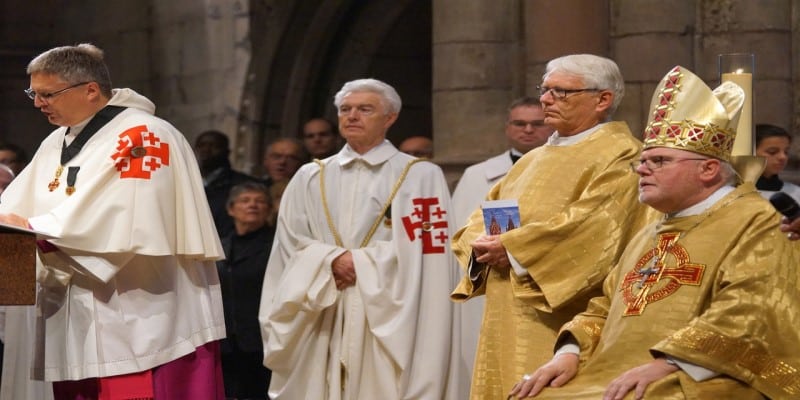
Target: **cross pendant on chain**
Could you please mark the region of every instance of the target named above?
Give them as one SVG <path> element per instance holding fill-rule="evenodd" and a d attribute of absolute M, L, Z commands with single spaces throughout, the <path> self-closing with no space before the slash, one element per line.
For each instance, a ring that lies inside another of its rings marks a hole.
<path fill-rule="evenodd" d="M 643 268 L 638 271 L 642 276 L 642 278 L 639 283 L 635 286 L 640 290 L 644 285 L 644 284 L 649 277 L 658 273 L 659 271 L 658 264 L 659 256 L 655 256 L 652 263 L 647 267 Z"/>

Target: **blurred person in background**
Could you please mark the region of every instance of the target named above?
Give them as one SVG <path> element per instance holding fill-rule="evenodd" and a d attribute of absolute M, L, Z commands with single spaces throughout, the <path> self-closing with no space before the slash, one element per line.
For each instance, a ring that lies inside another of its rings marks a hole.
<path fill-rule="evenodd" d="M 0 164 L 0 195 L 10 183 L 14 179 L 15 175 L 11 168 L 4 164 Z"/>
<path fill-rule="evenodd" d="M 21 147 L 11 143 L 0 143 L 0 164 L 4 164 L 11 168 L 11 169 L 17 177 L 27 164 L 28 160 L 27 153 Z"/>
<path fill-rule="evenodd" d="M 433 142 L 430 138 L 423 136 L 411 136 L 402 141 L 398 148 L 402 152 L 414 156 L 414 157 L 431 159 L 434 157 Z"/>
<path fill-rule="evenodd" d="M 234 224 L 234 230 L 222 238 L 222 245 L 226 258 L 217 262 L 222 292 L 227 337 L 221 341 L 222 365 L 226 397 L 237 399 L 266 400 L 271 373 L 263 364 L 263 349 L 258 318 L 258 313 L 264 276 L 274 235 L 274 228 L 267 223 L 273 208 L 266 185 L 256 182 L 244 182 L 231 188 L 226 208 Z"/>
<path fill-rule="evenodd" d="M 792 141 L 792 136 L 784 129 L 775 125 L 765 124 L 756 124 L 756 155 L 766 158 L 765 166 L 761 176 L 756 183 L 756 187 L 764 198 L 768 199 L 774 194 L 778 192 L 783 192 L 792 197 L 795 201 L 800 203 L 800 187 L 790 182 L 783 181 L 779 175 L 785 168 L 790 158 L 789 153 Z"/>
<path fill-rule="evenodd" d="M 341 147 L 341 136 L 337 134 L 333 125 L 330 121 L 322 118 L 312 118 L 303 125 L 302 138 L 306 152 L 314 159 L 324 159 L 338 152 Z"/>
<path fill-rule="evenodd" d="M 195 153 L 203 180 L 204 189 L 220 239 L 226 236 L 234 229 L 233 221 L 227 210 L 227 204 L 229 193 L 232 187 L 243 182 L 254 182 L 258 179 L 233 169 L 229 160 L 230 146 L 228 136 L 218 130 L 209 130 L 202 133 L 196 138 L 194 148 Z"/>
<path fill-rule="evenodd" d="M 262 163 L 265 173 L 263 178 L 267 185 L 270 186 L 278 182 L 288 182 L 301 166 L 307 161 L 308 157 L 302 145 L 298 140 L 290 138 L 279 138 L 270 143 L 265 150 Z"/>

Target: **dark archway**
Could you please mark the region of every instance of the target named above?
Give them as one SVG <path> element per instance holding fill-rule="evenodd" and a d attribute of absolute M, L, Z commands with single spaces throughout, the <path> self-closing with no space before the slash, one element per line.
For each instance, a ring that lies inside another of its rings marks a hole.
<path fill-rule="evenodd" d="M 296 137 L 303 120 L 320 115 L 335 121 L 332 97 L 345 81 L 369 76 L 386 81 L 397 89 L 404 101 L 401 117 L 390 132 L 390 139 L 396 142 L 407 136 L 430 135 L 432 127 L 431 104 L 431 47 L 432 17 L 431 2 L 423 0 L 341 0 L 286 2 L 282 7 L 260 3 L 253 5 L 252 31 L 253 51 L 248 81 L 243 100 L 243 133 L 257 136 L 245 141 L 257 145 L 247 154 L 259 165 L 261 149 L 270 141 L 281 136 Z"/>

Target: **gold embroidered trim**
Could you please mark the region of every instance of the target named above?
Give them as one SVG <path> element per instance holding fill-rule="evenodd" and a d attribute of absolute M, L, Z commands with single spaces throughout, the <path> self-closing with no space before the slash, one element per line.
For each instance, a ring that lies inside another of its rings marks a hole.
<path fill-rule="evenodd" d="M 407 163 L 398 179 L 395 183 L 391 193 L 367 234 L 360 244 L 359 248 L 365 247 L 369 242 L 383 219 L 385 214 L 394 198 L 401 185 L 404 181 L 412 165 L 421 161 L 428 161 L 425 159 L 413 159 Z M 324 163 L 318 159 L 312 160 L 319 165 L 320 171 L 320 188 L 322 204 L 328 225 L 338 247 L 344 247 L 341 237 L 335 226 L 328 206 L 325 187 Z"/>
<path fill-rule="evenodd" d="M 754 376 L 772 386 L 780 388 L 783 392 L 795 395 L 800 393 L 800 375 L 797 368 L 774 358 L 760 349 L 755 348 L 746 342 L 725 337 L 712 332 L 704 331 L 693 328 L 685 328 L 668 337 L 668 341 L 683 348 L 699 351 L 725 363 L 734 363 L 751 372 Z"/>
<path fill-rule="evenodd" d="M 579 318 L 577 321 L 573 319 L 573 320 L 567 323 L 561 328 L 561 332 L 568 331 L 581 331 L 589 337 L 592 341 L 593 348 L 599 340 L 604 326 L 597 322 L 583 320 Z"/>

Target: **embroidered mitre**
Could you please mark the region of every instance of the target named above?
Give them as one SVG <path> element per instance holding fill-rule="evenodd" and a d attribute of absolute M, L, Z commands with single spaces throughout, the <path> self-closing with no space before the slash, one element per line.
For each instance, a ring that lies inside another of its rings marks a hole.
<path fill-rule="evenodd" d="M 713 91 L 697 76 L 683 67 L 677 66 L 666 74 L 657 87 L 651 100 L 649 120 L 644 132 L 644 149 L 655 147 L 666 147 L 689 151 L 710 156 L 725 161 L 730 161 L 738 120 L 745 98 L 745 92 L 733 82 L 724 82 Z"/>

